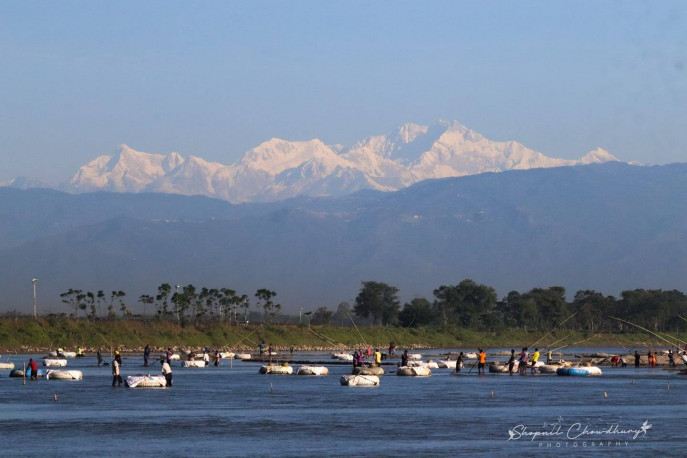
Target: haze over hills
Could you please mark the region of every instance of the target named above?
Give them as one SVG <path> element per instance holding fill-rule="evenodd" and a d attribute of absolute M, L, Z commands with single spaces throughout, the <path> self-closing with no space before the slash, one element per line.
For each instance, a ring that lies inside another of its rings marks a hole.
<path fill-rule="evenodd" d="M 427 179 L 465 176 L 482 173 L 607 162 L 618 160 L 600 147 L 591 151 L 577 161 L 547 157 L 514 141 L 500 142 L 490 140 L 457 122 L 440 121 L 430 126 L 406 124 L 390 134 L 369 137 L 350 146 L 328 145 L 320 140 L 294 141 L 273 138 L 246 152 L 241 161 L 228 165 L 208 161 L 196 156 L 185 158 L 175 152 L 166 155 L 141 152 L 122 144 L 117 154 L 100 156 L 80 168 L 70 181 L 59 188 L 74 193 L 100 191 L 123 192 L 155 192 L 207 196 L 235 203 L 276 201 L 299 196 L 341 196 L 365 189 L 395 191 Z M 36 182 L 25 179 L 15 181 L 15 186 L 24 188 Z"/>
<path fill-rule="evenodd" d="M 687 164 L 645 167 L 614 162 L 582 166 L 536 169 L 427 180 L 395 192 L 363 191 L 337 198 L 302 197 L 271 203 L 234 205 L 217 199 L 153 193 L 123 194 L 101 192 L 75 195 L 44 189 L 22 190 L 0 187 L 0 262 L 5 268 L 0 280 L 0 308 L 30 310 L 32 299 L 32 278 L 39 277 L 39 310 L 65 310 L 58 295 L 70 288 L 126 291 L 128 304 L 140 311 L 139 294 L 152 294 L 160 283 L 231 288 L 251 296 L 259 288 L 272 288 L 287 312 L 326 306 L 333 310 L 340 301 L 352 301 L 364 280 L 384 281 L 399 288 L 403 301 L 419 295 L 432 299 L 432 290 L 443 284 L 456 284 L 465 277 L 495 287 L 501 297 L 511 290 L 524 292 L 533 287 L 564 286 L 570 295 L 580 289 L 594 289 L 613 296 L 628 288 L 687 289 Z"/>

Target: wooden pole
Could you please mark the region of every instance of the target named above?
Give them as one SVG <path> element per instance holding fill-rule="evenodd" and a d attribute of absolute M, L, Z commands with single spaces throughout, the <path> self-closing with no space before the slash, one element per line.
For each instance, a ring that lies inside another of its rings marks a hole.
<path fill-rule="evenodd" d="M 610 316 L 610 318 L 629 324 L 643 330 L 668 343 L 672 346 L 680 347 L 677 345 L 673 342 L 670 341 L 651 331 L 643 327 L 622 319 Z"/>

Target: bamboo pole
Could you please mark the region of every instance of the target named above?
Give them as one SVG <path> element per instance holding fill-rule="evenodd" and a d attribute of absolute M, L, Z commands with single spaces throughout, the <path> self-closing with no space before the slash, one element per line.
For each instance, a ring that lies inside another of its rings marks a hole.
<path fill-rule="evenodd" d="M 558 324 L 548 333 L 529 346 L 528 348 L 534 347 L 535 345 L 546 337 L 553 333 L 556 329 L 568 321 L 572 318 L 578 313 L 590 304 L 587 302 L 581 307 L 576 311 L 564 320 Z"/>
<path fill-rule="evenodd" d="M 363 344 L 367 347 L 367 344 L 364 339 L 357 326 L 348 312 L 347 310 L 347 314 L 348 316 L 362 340 Z"/>
<path fill-rule="evenodd" d="M 609 316 L 610 318 L 629 324 L 647 332 L 664 341 L 668 343 L 672 346 L 680 347 L 677 345 L 673 342 L 670 341 L 651 331 L 643 327 L 636 324 L 630 322 L 626 320 L 615 317 Z"/>
<path fill-rule="evenodd" d="M 557 348 L 552 350 L 553 351 L 551 352 L 560 350 L 564 348 L 569 347 L 588 341 L 597 336 L 597 334 L 595 334 L 590 337 L 586 339 L 579 341 L 566 345 Z"/>

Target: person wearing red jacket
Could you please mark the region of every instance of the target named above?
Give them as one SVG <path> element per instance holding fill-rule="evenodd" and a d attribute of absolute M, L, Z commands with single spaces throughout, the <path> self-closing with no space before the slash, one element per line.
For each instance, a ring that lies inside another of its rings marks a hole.
<path fill-rule="evenodd" d="M 37 380 L 38 374 L 38 366 L 36 362 L 31 357 L 28 364 L 28 368 L 32 371 L 31 372 L 30 378 L 33 380 Z"/>

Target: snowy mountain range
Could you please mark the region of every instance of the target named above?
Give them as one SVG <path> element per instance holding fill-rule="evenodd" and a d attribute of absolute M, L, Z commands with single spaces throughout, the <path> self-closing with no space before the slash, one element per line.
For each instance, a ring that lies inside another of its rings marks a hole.
<path fill-rule="evenodd" d="M 277 201 L 301 195 L 312 196 L 342 196 L 364 189 L 395 191 L 427 179 L 454 177 L 492 172 L 579 165 L 618 160 L 600 147 L 591 151 L 578 160 L 551 158 L 514 141 L 500 142 L 490 140 L 457 122 L 440 121 L 430 126 L 407 123 L 391 134 L 370 137 L 348 147 L 326 144 L 320 140 L 290 141 L 274 138 L 246 152 L 239 162 L 229 165 L 206 161 L 196 156 L 183 157 L 175 152 L 165 155 L 139 152 L 123 144 L 117 154 L 100 156 L 82 167 L 62 189 L 75 193 L 103 191 L 139 193 L 153 192 L 208 196 L 235 203 Z"/>

